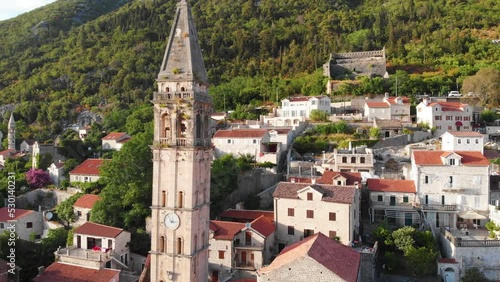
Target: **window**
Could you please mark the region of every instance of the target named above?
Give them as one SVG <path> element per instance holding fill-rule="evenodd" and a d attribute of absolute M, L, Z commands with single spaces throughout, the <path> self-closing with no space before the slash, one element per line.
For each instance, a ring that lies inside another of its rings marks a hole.
<path fill-rule="evenodd" d="M 313 193 L 307 193 L 307 199 L 308 201 L 312 201 L 313 199 Z"/>
<path fill-rule="evenodd" d="M 332 221 L 336 221 L 336 213 L 334 212 L 330 212 L 329 215 L 329 220 Z"/>
<path fill-rule="evenodd" d="M 294 227 L 292 226 L 288 226 L 288 235 L 294 235 Z"/>
<path fill-rule="evenodd" d="M 436 120 L 442 120 L 442 117 L 441 116 L 437 116 L 436 114 L 435 119 Z"/>
<path fill-rule="evenodd" d="M 351 163 L 356 163 L 356 157 L 351 157 Z"/>
<path fill-rule="evenodd" d="M 428 195 L 425 195 L 425 203 L 426 205 L 430 202 L 429 201 Z"/>
<path fill-rule="evenodd" d="M 162 236 L 161 235 L 159 244 L 160 246 L 160 252 L 165 252 L 165 238 L 166 237 Z"/>
<path fill-rule="evenodd" d="M 293 217 L 294 215 L 294 208 L 288 208 L 288 216 Z"/>
<path fill-rule="evenodd" d="M 77 216 L 80 217 L 82 216 L 82 211 L 78 210 L 77 212 Z"/>
<path fill-rule="evenodd" d="M 360 157 L 360 163 L 365 163 L 365 157 Z"/>
<path fill-rule="evenodd" d="M 181 254 L 182 252 L 182 240 L 179 236 L 179 238 L 177 238 L 177 254 Z"/>
<path fill-rule="evenodd" d="M 4 223 L 0 223 L 0 229 L 4 229 L 5 228 Z"/>
<path fill-rule="evenodd" d="M 383 196 L 382 195 L 378 195 L 377 200 L 377 201 L 382 202 L 383 200 Z"/>
<path fill-rule="evenodd" d="M 26 224 L 26 228 L 33 228 L 33 223 L 31 222 L 27 222 Z"/>
<path fill-rule="evenodd" d="M 162 207 L 165 207 L 166 205 L 166 191 L 162 191 Z"/>
<path fill-rule="evenodd" d="M 461 139 L 457 139 L 457 144 L 461 144 Z"/>
<path fill-rule="evenodd" d="M 335 239 L 335 237 L 337 237 L 336 231 L 329 231 L 329 238 L 331 239 Z"/>
<path fill-rule="evenodd" d="M 231 144 L 231 139 L 228 139 L 227 142 L 229 144 Z"/>
<path fill-rule="evenodd" d="M 480 208 L 480 197 L 476 196 L 474 197 L 475 203 L 475 208 L 478 208 L 476 209 Z"/>
<path fill-rule="evenodd" d="M 311 103 L 311 105 L 316 105 L 316 101 L 312 100 Z"/>
<path fill-rule="evenodd" d="M 307 210 L 306 212 L 307 218 L 314 218 L 314 211 L 312 210 Z"/>
<path fill-rule="evenodd" d="M 427 184 L 429 183 L 429 177 L 427 174 L 424 178 L 424 183 Z"/>
<path fill-rule="evenodd" d="M 408 196 L 403 196 L 403 203 L 408 203 L 409 201 L 409 200 Z"/>
<path fill-rule="evenodd" d="M 178 194 L 178 208 L 183 208 L 183 193 L 181 190 Z"/>
<path fill-rule="evenodd" d="M 453 176 L 449 176 L 449 183 L 452 184 L 453 182 Z"/>
<path fill-rule="evenodd" d="M 347 163 L 347 157 L 342 157 L 342 163 Z"/>
<path fill-rule="evenodd" d="M 455 159 L 449 159 L 449 165 L 455 165 Z"/>
<path fill-rule="evenodd" d="M 220 251 L 219 249 L 218 254 L 218 258 L 220 259 L 224 259 L 225 253 L 225 251 Z"/>
<path fill-rule="evenodd" d="M 253 144 L 257 144 L 257 140 L 255 139 L 253 139 Z"/>
<path fill-rule="evenodd" d="M 475 139 L 475 144 L 479 144 L 479 139 Z"/>
<path fill-rule="evenodd" d="M 446 120 L 449 121 L 453 120 L 452 119 L 452 116 L 446 116 Z"/>
<path fill-rule="evenodd" d="M 445 197 L 446 196 L 442 195 L 441 200 L 441 204 L 444 205 L 445 205 Z"/>

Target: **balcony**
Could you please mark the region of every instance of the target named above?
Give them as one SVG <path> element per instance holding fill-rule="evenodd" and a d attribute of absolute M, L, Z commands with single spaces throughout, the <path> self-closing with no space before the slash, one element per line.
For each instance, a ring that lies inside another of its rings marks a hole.
<path fill-rule="evenodd" d="M 264 249 L 264 245 L 262 244 L 253 243 L 249 242 L 235 242 L 233 245 L 235 249 L 239 249 L 256 250 L 262 250 Z"/>
<path fill-rule="evenodd" d="M 154 92 L 153 97 L 153 102 L 158 102 L 175 101 L 181 99 L 188 100 L 192 100 L 194 99 L 205 102 L 211 102 L 211 99 L 212 100 L 210 96 L 197 93 L 193 92 L 177 92 L 173 93 L 159 92 Z"/>
<path fill-rule="evenodd" d="M 383 201 L 373 201 L 372 199 L 371 203 L 372 207 L 376 209 L 384 209 L 388 208 L 393 209 L 414 209 L 416 204 L 412 202 L 406 202 L 408 203 L 403 202 L 399 202 L 395 203 Z"/>
<path fill-rule="evenodd" d="M 443 236 L 456 247 L 500 247 L 500 240 L 490 239 L 488 230 L 483 228 L 477 229 L 470 229 L 466 230 L 452 229 L 448 230 L 442 227 L 441 226 L 440 231 Z"/>
<path fill-rule="evenodd" d="M 114 250 L 109 250 L 105 252 L 101 251 L 96 251 L 88 249 L 77 248 L 73 246 L 73 247 L 58 249 L 55 253 L 56 258 L 58 257 L 60 262 L 64 262 L 69 263 L 83 265 L 96 268 L 100 268 L 114 256 Z"/>
<path fill-rule="evenodd" d="M 457 210 L 457 205 L 447 205 L 429 204 L 418 204 L 418 203 L 414 205 L 417 208 L 421 208 L 426 211 L 428 210 L 431 211 L 445 211 L 456 212 Z"/>
<path fill-rule="evenodd" d="M 152 145 L 156 147 L 165 148 L 171 146 L 188 146 L 190 145 L 190 141 L 186 138 L 178 138 L 174 139 L 170 138 L 160 138 L 158 139 L 160 140 Z M 211 140 L 208 138 L 198 138 L 193 140 L 193 146 L 203 146 L 207 147 L 211 146 Z"/>
<path fill-rule="evenodd" d="M 462 192 L 465 190 L 470 188 L 465 188 L 465 186 L 462 182 L 462 185 L 458 185 L 458 183 L 446 183 L 443 188 L 442 190 L 445 192 Z M 473 186 L 468 186 L 471 187 Z"/>

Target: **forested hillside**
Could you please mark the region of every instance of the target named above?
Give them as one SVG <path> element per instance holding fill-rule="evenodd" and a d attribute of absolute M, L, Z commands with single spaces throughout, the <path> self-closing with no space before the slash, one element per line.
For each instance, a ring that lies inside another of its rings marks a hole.
<path fill-rule="evenodd" d="M 402 90 L 406 94 L 428 91 L 442 92 L 455 87 L 466 77 L 487 66 L 500 68 L 500 44 L 493 44 L 491 40 L 500 38 L 500 2 L 493 0 L 388 0 L 354 0 L 192 0 L 191 5 L 212 86 L 211 90 L 217 110 L 237 108 L 248 111 L 246 104 L 258 105 L 265 100 L 273 100 L 300 93 L 310 95 L 324 92 L 325 81 L 319 69 L 331 53 L 380 49 L 386 47 L 390 73 L 401 70 L 398 74 Z M 95 0 L 60 1 L 10 20 L 0 22 L 0 100 L 2 104 L 16 103 L 15 116 L 19 123 L 20 134 L 25 138 L 47 139 L 60 132 L 66 123 L 70 123 L 79 112 L 87 109 L 104 114 L 108 118 L 103 130 L 125 130 L 125 118 L 141 105 L 148 104 L 154 90 L 156 78 L 177 1 L 145 0 L 141 1 Z M 375 80 L 364 84 L 376 86 L 345 90 L 355 94 L 370 93 L 389 90 L 390 84 Z"/>

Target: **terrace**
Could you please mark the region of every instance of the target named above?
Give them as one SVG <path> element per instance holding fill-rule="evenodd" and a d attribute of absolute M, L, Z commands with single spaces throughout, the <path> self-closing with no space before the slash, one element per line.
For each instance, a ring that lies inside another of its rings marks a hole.
<path fill-rule="evenodd" d="M 440 230 L 442 235 L 456 247 L 500 247 L 500 240 L 494 239 L 489 238 L 489 234 L 488 230 L 484 228 L 472 229 L 462 228 L 464 229 L 450 229 L 441 227 Z"/>

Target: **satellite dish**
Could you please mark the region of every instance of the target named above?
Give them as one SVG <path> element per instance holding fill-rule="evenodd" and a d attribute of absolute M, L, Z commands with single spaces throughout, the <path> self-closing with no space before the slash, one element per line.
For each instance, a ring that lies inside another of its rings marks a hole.
<path fill-rule="evenodd" d="M 47 212 L 45 216 L 47 220 L 51 220 L 53 217 L 53 213 L 51 212 Z"/>

